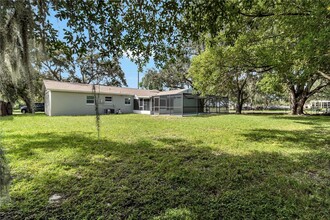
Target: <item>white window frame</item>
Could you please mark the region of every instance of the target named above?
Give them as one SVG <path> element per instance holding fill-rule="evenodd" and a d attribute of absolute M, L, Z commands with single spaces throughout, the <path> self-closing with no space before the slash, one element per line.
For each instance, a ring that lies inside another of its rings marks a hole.
<path fill-rule="evenodd" d="M 132 101 L 131 103 L 131 98 L 129 97 L 125 97 L 124 101 L 125 105 L 128 105 L 126 106 L 131 105 Z M 126 100 L 129 100 L 129 104 L 126 103 Z"/>
<path fill-rule="evenodd" d="M 104 99 L 104 103 L 107 104 L 112 104 L 113 102 L 113 97 L 111 96 L 105 96 Z M 106 101 L 106 98 L 111 98 L 111 101 Z"/>
<path fill-rule="evenodd" d="M 87 95 L 86 98 L 86 105 L 95 105 L 95 97 L 92 95 Z M 93 97 L 93 101 L 93 103 L 88 103 L 88 100 L 92 100 L 92 99 L 88 99 L 91 97 Z"/>

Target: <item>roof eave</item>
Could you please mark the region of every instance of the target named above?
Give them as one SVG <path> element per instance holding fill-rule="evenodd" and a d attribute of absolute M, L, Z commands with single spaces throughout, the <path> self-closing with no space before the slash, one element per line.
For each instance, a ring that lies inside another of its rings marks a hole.
<path fill-rule="evenodd" d="M 80 93 L 89 94 L 94 92 L 92 91 L 82 91 L 76 90 L 60 89 L 52 89 L 46 88 L 46 90 L 54 92 L 63 92 L 76 93 Z M 110 92 L 99 92 L 97 91 L 98 94 L 113 95 L 119 95 L 134 96 L 133 94 L 122 93 Z"/>

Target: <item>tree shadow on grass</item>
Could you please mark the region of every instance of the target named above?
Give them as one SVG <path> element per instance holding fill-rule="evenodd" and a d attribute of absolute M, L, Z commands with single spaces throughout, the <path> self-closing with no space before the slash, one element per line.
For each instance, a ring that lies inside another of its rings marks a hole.
<path fill-rule="evenodd" d="M 316 150 L 324 152 L 329 152 L 330 146 L 330 135 L 328 130 L 321 128 L 323 127 L 318 127 L 318 128 L 302 130 L 297 130 L 289 131 L 285 130 L 269 129 L 257 129 L 253 130 L 248 133 L 244 134 L 248 141 L 257 142 L 259 143 L 262 142 L 266 144 L 278 143 L 281 147 L 289 149 L 289 148 L 293 148 L 307 150 Z"/>
<path fill-rule="evenodd" d="M 273 116 L 274 119 L 287 120 L 293 121 L 297 123 L 311 125 L 318 125 L 322 124 L 329 123 L 330 126 L 330 117 L 326 116 L 316 116 L 310 115 L 308 116 Z"/>
<path fill-rule="evenodd" d="M 18 117 L 20 118 L 25 117 L 33 117 L 46 116 L 45 113 L 41 112 L 36 112 L 35 114 L 27 113 L 28 114 L 15 113 L 12 115 L 4 116 L 0 116 L 0 122 L 3 121 L 9 121 L 13 120 Z"/>
<path fill-rule="evenodd" d="M 14 119 L 14 116 L 0 116 L 0 122 L 3 121 L 9 121 Z"/>
<path fill-rule="evenodd" d="M 11 160 L 11 165 L 16 177 L 13 183 L 12 204 L 0 210 L 0 219 L 46 219 L 50 218 L 65 219 L 150 219 L 154 217 L 164 218 L 170 216 L 177 219 L 182 219 L 187 216 L 193 219 L 264 218 L 312 218 L 319 219 L 329 216 L 329 182 L 326 170 L 330 159 L 316 153 L 300 154 L 301 160 L 294 160 L 277 153 L 253 152 L 249 155 L 233 155 L 206 148 L 194 147 L 198 144 L 181 138 L 163 138 L 152 140 L 142 138 L 132 143 L 103 140 L 98 145 L 96 139 L 89 133 L 47 133 L 22 136 L 6 136 L 17 141 L 18 145 L 7 150 Z M 55 193 L 64 197 L 58 204 L 48 204 L 48 198 Z M 20 167 L 15 163 L 27 163 L 26 167 Z"/>
<path fill-rule="evenodd" d="M 329 131 L 330 125 L 330 117 L 316 116 L 287 116 L 283 117 L 277 116 L 273 119 L 284 120 L 289 120 L 299 124 L 311 126 L 312 127 L 307 129 L 301 130 L 295 130 L 287 131 L 289 130 L 267 129 L 256 129 L 249 132 L 243 135 L 249 140 L 253 142 L 276 143 L 280 143 L 281 146 L 287 148 L 298 148 L 308 150 L 318 150 L 326 153 L 329 152 L 330 144 L 330 135 Z"/>
<path fill-rule="evenodd" d="M 202 118 L 207 118 L 219 116 L 232 115 L 232 113 L 228 113 L 224 112 L 222 113 L 206 113 L 198 114 L 188 115 L 184 115 L 182 116 L 187 117 Z"/>
<path fill-rule="evenodd" d="M 259 116 L 279 116 L 288 115 L 289 113 L 284 111 L 282 112 L 261 112 L 247 111 L 243 111 L 242 114 L 244 115 Z"/>

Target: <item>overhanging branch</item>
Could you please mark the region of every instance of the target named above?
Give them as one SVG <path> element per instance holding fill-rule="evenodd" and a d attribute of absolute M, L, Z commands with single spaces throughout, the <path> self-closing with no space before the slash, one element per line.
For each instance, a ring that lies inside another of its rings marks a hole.
<path fill-rule="evenodd" d="M 330 85 L 330 81 L 329 83 L 317 86 L 316 88 L 312 90 L 308 93 L 307 97 L 309 97 L 320 91 L 320 90 L 329 85 Z"/>
<path fill-rule="evenodd" d="M 310 16 L 310 12 L 304 12 L 288 13 L 283 13 L 279 14 L 271 13 L 267 13 L 259 12 L 255 14 L 248 14 L 241 11 L 239 11 L 239 14 L 247 17 L 260 18 L 264 17 L 279 16 Z"/>

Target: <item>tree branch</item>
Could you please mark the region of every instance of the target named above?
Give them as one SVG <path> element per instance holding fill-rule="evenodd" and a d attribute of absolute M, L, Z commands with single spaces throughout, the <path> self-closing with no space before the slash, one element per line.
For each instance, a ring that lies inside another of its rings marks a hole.
<path fill-rule="evenodd" d="M 330 85 L 330 81 L 329 83 L 322 85 L 317 86 L 317 87 L 309 92 L 307 96 L 308 98 L 318 92 L 325 87 L 329 85 Z"/>
<path fill-rule="evenodd" d="M 256 17 L 260 18 L 264 17 L 277 16 L 275 15 L 280 16 L 310 16 L 310 12 L 304 12 L 288 13 L 280 13 L 282 14 L 268 13 L 259 12 L 256 14 L 248 14 L 241 11 L 237 12 L 241 15 L 248 17 L 251 17 L 256 18 Z"/>
<path fill-rule="evenodd" d="M 56 78 L 57 81 L 61 81 L 61 78 L 59 73 L 58 72 L 60 71 L 54 70 L 52 69 L 52 65 L 47 62 L 42 62 L 44 66 L 48 68 L 48 71 L 52 74 L 54 78 Z"/>

